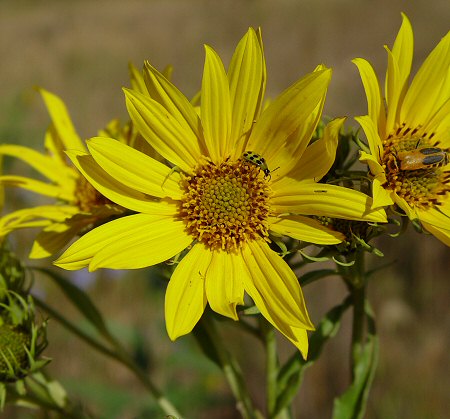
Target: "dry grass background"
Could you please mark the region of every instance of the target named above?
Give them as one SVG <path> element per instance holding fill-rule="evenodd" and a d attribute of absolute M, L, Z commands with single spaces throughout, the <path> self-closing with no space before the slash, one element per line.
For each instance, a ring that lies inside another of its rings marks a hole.
<path fill-rule="evenodd" d="M 249 26 L 262 26 L 268 69 L 268 95 L 273 96 L 321 62 L 335 69 L 324 112 L 331 116 L 363 114 L 366 110 L 365 99 L 358 74 L 350 59 L 360 56 L 369 59 L 381 75 L 387 62 L 383 44 L 391 45 L 401 23 L 400 11 L 407 12 L 415 31 L 415 69 L 449 28 L 450 8 L 449 0 L 315 0 L 296 1 L 290 0 L 156 1 L 44 1 L 0 0 L 0 141 L 41 147 L 48 117 L 42 103 L 32 87 L 38 85 L 59 94 L 66 102 L 81 137 L 91 137 L 113 117 L 127 118 L 121 87 L 128 85 L 127 62 L 131 61 L 140 66 L 145 58 L 160 69 L 169 63 L 175 65 L 174 82 L 190 97 L 200 86 L 203 61 L 203 42 L 212 45 L 227 63 L 237 42 Z M 450 342 L 449 281 L 450 251 L 431 237 L 409 232 L 398 240 L 385 239 L 380 245 L 388 260 L 398 263 L 378 274 L 369 288 L 377 316 L 381 342 L 381 358 L 367 414 L 368 419 L 438 419 L 448 417 L 450 378 L 448 350 Z M 146 361 L 156 380 L 180 405 L 190 418 L 236 418 L 228 391 L 215 368 L 196 355 L 197 349 L 189 336 L 171 344 L 165 334 L 163 319 L 163 286 L 143 278 L 142 272 L 128 275 L 121 280 L 114 280 L 112 272 L 104 271 L 87 288 L 120 336 L 135 347 L 151 347 L 151 356 Z M 87 400 L 90 407 L 103 418 L 161 418 L 143 398 L 142 389 L 127 372 L 113 363 L 103 361 L 99 356 L 51 322 L 49 327 L 50 345 L 46 354 L 53 358 L 50 370 L 60 378 L 75 397 Z M 296 418 L 329 418 L 333 398 L 347 386 L 347 347 L 349 340 L 349 323 L 347 318 L 339 337 L 329 344 L 319 363 L 308 372 L 303 388 L 296 401 Z M 244 362 L 251 390 L 259 405 L 263 406 L 261 350 L 254 341 L 245 339 L 225 325 L 228 339 L 235 341 L 237 354 Z M 346 293 L 337 280 L 307 287 L 305 292 L 312 317 L 315 321 Z M 70 316 L 78 320 L 47 281 L 37 283 L 41 293 L 47 293 L 52 304 L 65 308 Z M 6 410 L 5 417 L 14 418 L 40 417 L 23 410 Z M 18 250 L 26 253 L 23 242 L 18 240 Z M 292 349 L 280 341 L 287 354 Z M 381 261 L 372 259 L 374 265 Z"/>

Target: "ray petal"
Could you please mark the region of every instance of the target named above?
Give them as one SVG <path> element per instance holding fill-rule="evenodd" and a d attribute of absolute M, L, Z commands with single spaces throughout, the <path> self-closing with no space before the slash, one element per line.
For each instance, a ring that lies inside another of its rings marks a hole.
<path fill-rule="evenodd" d="M 375 127 L 378 127 L 378 131 L 386 135 L 386 116 L 383 104 L 383 98 L 378 78 L 371 64 L 367 61 L 361 58 L 357 58 L 352 61 L 358 68 L 363 85 L 366 94 L 368 106 L 368 114 L 372 121 Z"/>
<path fill-rule="evenodd" d="M 79 231 L 79 225 L 72 225 L 65 223 L 53 223 L 40 232 L 34 241 L 33 246 L 29 255 L 30 259 L 39 259 L 48 257 L 63 249 L 69 242 L 72 239 L 76 236 Z"/>
<path fill-rule="evenodd" d="M 150 213 L 158 213 L 162 207 L 162 202 L 157 202 L 154 198 L 136 190 L 128 187 L 119 182 L 113 177 L 102 169 L 95 161 L 91 155 L 87 153 L 71 151 L 66 153 L 74 164 L 91 185 L 103 195 L 113 202 L 124 207 L 137 212 Z M 176 208 L 173 204 L 171 212 L 175 213 Z"/>
<path fill-rule="evenodd" d="M 232 116 L 231 112 L 230 91 L 227 76 L 222 61 L 216 52 L 208 46 L 205 46 L 206 55 L 202 82 L 201 99 L 201 116 L 206 144 L 211 158 L 215 163 L 222 161 L 231 154 L 232 148 L 232 144 L 230 135 L 231 131 Z"/>
<path fill-rule="evenodd" d="M 419 218 L 425 229 L 431 233 L 446 245 L 450 247 L 450 211 L 446 214 L 436 209 L 432 209 L 430 210 L 419 210 L 418 213 Z"/>
<path fill-rule="evenodd" d="M 188 131 L 192 131 L 192 136 L 198 139 L 200 148 L 203 154 L 206 154 L 206 146 L 204 143 L 202 128 L 200 119 L 194 108 L 186 97 L 161 73 L 152 66 L 147 60 L 144 65 L 144 70 L 143 74 L 145 83 L 151 98 L 155 100 L 159 103 L 182 125 L 184 130 Z"/>
<path fill-rule="evenodd" d="M 35 169 L 48 179 L 58 184 L 64 182 L 66 177 L 75 177 L 74 169 L 61 164 L 58 160 L 56 160 L 49 156 L 42 154 L 32 148 L 17 145 L 1 144 L 0 147 L 0 155 L 6 155 L 20 159 Z"/>
<path fill-rule="evenodd" d="M 179 185 L 180 177 L 179 173 L 173 172 L 169 167 L 137 150 L 111 138 L 95 137 L 87 142 L 89 150 L 93 158 L 104 170 L 123 184 L 142 193 L 162 198 L 167 197 L 174 199 L 181 199 L 182 193 Z"/>
<path fill-rule="evenodd" d="M 449 89 L 443 89 L 444 86 L 448 86 L 446 80 L 448 76 L 450 63 L 450 31 L 437 45 L 424 62 L 415 76 L 405 97 L 400 116 L 402 120 L 410 127 L 418 127 L 427 124 L 429 119 L 434 113 L 436 108 L 447 100 L 450 95 Z"/>
<path fill-rule="evenodd" d="M 311 119 L 311 114 L 316 113 L 323 102 L 331 76 L 331 69 L 326 69 L 312 72 L 296 82 L 273 101 L 262 113 L 259 119 L 255 124 L 247 145 L 247 149 L 261 155 L 273 166 L 277 166 L 277 159 L 281 162 L 285 162 L 280 170 L 286 172 L 290 170 L 297 162 L 306 147 L 310 137 L 298 134 L 311 128 L 316 118 Z"/>
<path fill-rule="evenodd" d="M 314 329 L 307 312 L 302 292 L 297 279 L 291 269 L 281 257 L 271 250 L 265 242 L 257 243 L 255 242 L 241 251 L 247 268 L 247 275 L 243 275 L 245 289 L 265 318 L 290 340 L 301 352 L 303 356 L 307 357 L 308 343 L 306 331 Z"/>
<path fill-rule="evenodd" d="M 159 103 L 147 96 L 128 89 L 124 89 L 126 97 L 126 104 L 130 117 L 143 137 L 153 146 L 158 153 L 185 172 L 191 173 L 193 168 L 197 165 L 199 159 L 202 154 L 198 138 L 194 136 L 191 130 L 185 129 L 185 124 L 181 123 Z"/>
<path fill-rule="evenodd" d="M 270 220 L 270 231 L 283 235 L 291 237 L 295 239 L 317 244 L 326 245 L 338 244 L 344 240 L 345 236 L 341 233 L 330 229 L 324 226 L 316 220 L 302 216 L 293 216 L 272 217 Z"/>
<path fill-rule="evenodd" d="M 212 252 L 212 259 L 206 274 L 206 293 L 209 305 L 216 312 L 238 321 L 236 310 L 236 305 L 240 305 L 244 304 L 244 288 L 242 280 L 242 273 L 244 268 L 241 255 L 222 251 Z"/>
<path fill-rule="evenodd" d="M 228 75 L 232 108 L 232 118 L 231 141 L 234 145 L 234 153 L 231 159 L 237 159 L 245 151 L 243 148 L 247 141 L 254 123 L 258 118 L 261 108 L 265 90 L 266 80 L 266 73 L 264 56 L 261 36 L 260 31 L 256 32 L 253 28 L 250 28 L 247 33 L 240 41 L 231 60 Z"/>
<path fill-rule="evenodd" d="M 185 232 L 185 223 L 180 220 L 176 220 L 172 217 L 144 214 L 136 214 L 141 216 L 138 222 L 130 227 L 128 231 L 121 235 L 119 229 L 116 239 L 106 244 L 94 254 L 89 265 L 89 270 L 93 271 L 99 268 L 124 269 L 137 269 L 155 265 L 165 261 L 178 254 L 191 244 L 193 238 Z"/>
<path fill-rule="evenodd" d="M 4 176 L 0 176 L 0 184 L 4 186 L 13 187 L 18 187 L 24 189 L 43 195 L 57 199 L 60 199 L 66 202 L 73 202 L 75 198 L 73 189 L 69 189 L 66 187 L 71 185 L 64 185 L 64 187 L 59 185 L 54 185 L 33 179 L 20 176 L 10 175 L 6 175 Z M 74 187 L 73 183 L 71 186 Z"/>
<path fill-rule="evenodd" d="M 74 127 L 64 102 L 56 95 L 44 89 L 40 88 L 39 91 L 45 103 L 51 118 L 59 137 L 63 144 L 65 149 L 85 150 L 85 146 L 78 135 Z"/>
<path fill-rule="evenodd" d="M 372 210 L 372 198 L 358 191 L 334 185 L 326 184 L 320 184 L 305 182 L 298 182 L 297 185 L 293 183 L 281 191 L 277 190 L 277 195 L 272 197 L 272 208 L 275 213 L 281 214 L 312 215 L 364 221 L 387 222 L 385 211 L 381 209 Z"/>
<path fill-rule="evenodd" d="M 326 125 L 324 132 L 323 138 L 316 141 L 307 147 L 297 165 L 288 175 L 296 180 L 313 179 L 318 182 L 327 173 L 334 163 L 336 156 L 336 150 L 338 143 L 340 130 L 346 118 L 337 118 Z M 276 181 L 278 178 L 275 177 L 272 188 L 276 189 Z"/>
<path fill-rule="evenodd" d="M 165 298 L 165 314 L 166 326 L 169 337 L 173 340 L 192 331 L 193 328 L 201 317 L 204 311 L 207 301 L 205 289 L 205 276 L 211 261 L 212 253 L 201 244 L 197 242 L 179 264 L 172 275 L 167 288 Z"/>
<path fill-rule="evenodd" d="M 144 214 L 136 214 L 117 219 L 102 225 L 92 230 L 84 235 L 70 246 L 60 257 L 54 264 L 66 270 L 74 270 L 81 269 L 88 266 L 91 262 L 94 256 L 104 249 L 116 242 L 120 244 L 128 245 L 128 236 L 138 234 L 144 242 L 147 238 L 142 236 L 142 229 L 146 232 L 147 236 L 151 235 L 151 225 L 154 224 L 159 228 L 165 223 L 169 230 L 174 222 L 173 218 L 165 216 Z M 157 245 L 155 249 L 146 249 L 148 253 L 152 252 L 151 257 L 158 259 L 159 254 L 163 261 L 178 253 L 177 248 L 179 247 L 178 243 L 172 243 L 173 254 L 166 257 L 167 254 L 171 253 L 168 248 L 161 247 Z M 104 259 L 108 255 L 103 252 Z M 119 255 L 120 262 L 122 260 L 121 255 Z"/>
<path fill-rule="evenodd" d="M 369 116 L 361 116 L 354 119 L 360 124 L 363 129 L 368 141 L 370 150 L 372 155 L 380 161 L 381 161 L 381 157 L 383 153 L 383 147 L 379 132 L 377 132 L 377 127 L 374 123 Z"/>

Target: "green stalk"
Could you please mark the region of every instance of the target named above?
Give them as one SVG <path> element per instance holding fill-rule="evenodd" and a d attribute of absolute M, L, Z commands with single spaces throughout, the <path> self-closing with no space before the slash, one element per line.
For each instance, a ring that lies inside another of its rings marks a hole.
<path fill-rule="evenodd" d="M 244 419 L 260 419 L 260 414 L 254 408 L 243 378 L 241 370 L 237 361 L 226 348 L 222 339 L 215 326 L 214 321 L 208 313 L 204 313 L 199 323 L 199 325 L 207 335 L 208 341 L 213 347 L 211 348 L 214 352 L 216 356 L 216 360 L 219 364 L 227 380 L 233 394 L 237 402 L 237 407 Z"/>
<path fill-rule="evenodd" d="M 360 357 L 364 345 L 365 337 L 366 315 L 365 311 L 366 299 L 366 289 L 367 277 L 365 269 L 365 251 L 358 251 L 355 256 L 355 265 L 345 268 L 346 272 L 345 279 L 350 292 L 353 309 L 352 328 L 351 353 L 352 378 L 353 380 L 354 371 Z"/>
<path fill-rule="evenodd" d="M 260 321 L 260 327 L 264 337 L 266 353 L 266 380 L 267 410 L 269 418 L 273 418 L 275 413 L 277 398 L 277 386 L 278 364 L 278 359 L 276 339 L 274 330 L 268 322 L 261 318 Z"/>

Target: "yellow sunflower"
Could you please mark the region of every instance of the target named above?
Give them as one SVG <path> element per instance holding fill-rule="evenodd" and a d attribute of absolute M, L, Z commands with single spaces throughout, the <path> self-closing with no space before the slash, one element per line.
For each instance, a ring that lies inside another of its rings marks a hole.
<path fill-rule="evenodd" d="M 227 73 L 217 53 L 207 46 L 199 113 L 177 88 L 149 64 L 145 63 L 144 74 L 148 95 L 126 89 L 126 102 L 131 119 L 143 137 L 174 166 L 170 167 L 132 148 L 108 138 L 97 137 L 87 141 L 89 153 L 77 151 L 68 153 L 74 163 L 98 191 L 113 201 L 138 213 L 107 223 L 89 232 L 73 244 L 54 264 L 66 269 L 97 268 L 129 269 L 146 267 L 162 262 L 187 249 L 187 254 L 177 266 L 168 284 L 165 306 L 166 324 L 169 337 L 173 339 L 190 332 L 201 317 L 207 302 L 216 313 L 238 320 L 236 306 L 244 304 L 244 291 L 251 297 L 265 318 L 293 342 L 306 358 L 308 344 L 306 331 L 313 329 L 298 280 L 289 266 L 270 246 L 270 235 L 284 235 L 316 244 L 333 244 L 341 242 L 344 236 L 323 226 L 311 215 L 386 222 L 384 210 L 371 210 L 372 200 L 362 193 L 336 186 L 317 183 L 333 164 L 338 134 L 344 119 L 335 120 L 327 126 L 324 138 L 307 146 L 320 118 L 332 70 L 321 66 L 295 83 L 261 111 L 266 82 L 266 71 L 260 32 L 250 29 L 237 46 Z"/>
<path fill-rule="evenodd" d="M 385 87 L 386 106 L 384 103 L 378 79 L 372 67 L 366 60 L 359 58 L 353 60 L 359 70 L 366 93 L 368 104 L 368 115 L 356 118 L 364 130 L 369 143 L 370 153 L 361 152 L 361 160 L 367 162 L 374 178 L 373 183 L 374 208 L 397 204 L 411 220 L 419 220 L 423 227 L 444 243 L 450 247 L 450 167 L 449 162 L 450 140 L 450 32 L 442 39 L 426 59 L 409 86 L 409 80 L 413 55 L 413 33 L 411 25 L 406 16 L 402 15 L 403 21 L 392 50 L 386 49 L 388 53 L 388 64 Z"/>
<path fill-rule="evenodd" d="M 54 204 L 21 209 L 8 213 L 0 218 L 0 239 L 4 237 L 11 232 L 18 229 L 37 227 L 43 229 L 36 238 L 30 254 L 30 258 L 42 258 L 47 257 L 62 249 L 72 238 L 101 221 L 122 213 L 126 210 L 121 208 L 104 197 L 87 182 L 77 169 L 73 166 L 64 153 L 65 149 L 85 150 L 85 146 L 76 132 L 65 105 L 59 97 L 43 89 L 39 90 L 53 122 L 46 133 L 45 140 L 46 155 L 27 147 L 10 144 L 0 144 L 0 156 L 7 156 L 19 159 L 26 163 L 48 180 L 43 181 L 18 175 L 4 174 L 0 176 L 0 185 L 10 187 L 18 187 L 54 199 Z"/>

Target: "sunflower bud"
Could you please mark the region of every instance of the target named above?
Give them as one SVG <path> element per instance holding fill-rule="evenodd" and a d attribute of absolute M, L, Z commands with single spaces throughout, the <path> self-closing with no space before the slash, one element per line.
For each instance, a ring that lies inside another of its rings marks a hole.
<path fill-rule="evenodd" d="M 31 342 L 31 334 L 24 328 L 6 324 L 0 325 L 0 340 L 1 344 L 0 351 L 0 382 L 5 382 L 14 381 L 25 376 L 24 372 L 28 370 L 30 366 L 28 354 Z"/>

